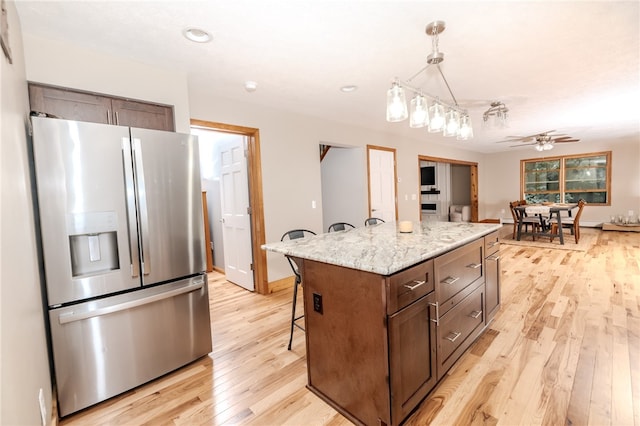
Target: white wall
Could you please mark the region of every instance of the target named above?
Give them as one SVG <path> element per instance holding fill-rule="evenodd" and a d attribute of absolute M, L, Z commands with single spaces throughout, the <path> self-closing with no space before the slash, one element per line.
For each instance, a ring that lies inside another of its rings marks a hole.
<path fill-rule="evenodd" d="M 325 232 L 331 224 L 337 222 L 346 222 L 358 227 L 364 225 L 364 221 L 368 216 L 368 191 L 366 153 L 366 148 L 344 148 L 332 146 L 321 163 L 321 180 L 323 207 L 323 228 Z"/>
<path fill-rule="evenodd" d="M 581 224 L 594 226 L 608 221 L 612 214 L 627 214 L 628 210 L 633 210 L 636 214 L 640 213 L 640 141 L 636 136 L 625 140 L 612 142 L 606 141 L 585 141 L 557 146 L 550 152 L 550 156 L 582 154 L 594 152 L 612 151 L 612 171 L 611 206 L 587 206 L 582 214 Z M 479 183 L 481 207 L 480 217 L 499 218 L 501 209 L 507 210 L 503 217 L 511 219 L 508 203 L 520 198 L 520 160 L 537 158 L 541 157 L 538 152 L 532 149 L 522 149 L 518 148 L 508 152 L 486 155 L 482 163 L 482 169 L 485 173 L 480 173 Z"/>
<path fill-rule="evenodd" d="M 0 176 L 2 196 L 0 203 L 0 370 L 0 425 L 40 425 L 38 398 L 39 389 L 43 389 L 48 413 L 47 423 L 50 419 L 51 386 L 37 252 L 26 134 L 26 127 L 29 112 L 24 58 L 20 25 L 13 1 L 6 1 L 9 30 L 9 41 L 13 56 L 13 64 L 9 64 L 2 53 L 0 60 L 1 93 L 0 128 Z"/>
<path fill-rule="evenodd" d="M 185 73 L 157 67 L 97 52 L 66 43 L 25 34 L 24 37 L 27 77 L 29 81 L 72 88 L 174 106 L 176 132 L 189 133 L 190 122 L 188 101 L 187 78 Z"/>
<path fill-rule="evenodd" d="M 200 87 L 190 87 L 189 95 L 192 118 L 256 128 L 260 129 L 260 134 L 266 242 L 278 241 L 283 233 L 294 228 L 306 228 L 318 233 L 323 232 L 321 176 L 318 145 L 330 140 L 332 144 L 366 148 L 366 144 L 397 148 L 396 156 L 398 175 L 398 208 L 399 220 L 420 221 L 418 155 L 423 155 L 477 162 L 482 158 L 481 154 L 430 143 L 424 132 L 417 133 L 418 140 L 403 140 L 394 135 L 372 131 L 367 129 L 277 110 L 219 98 Z M 268 281 L 274 281 L 291 275 L 290 268 L 283 255 L 267 252 Z M 311 207 L 312 199 L 317 201 L 316 208 Z"/>

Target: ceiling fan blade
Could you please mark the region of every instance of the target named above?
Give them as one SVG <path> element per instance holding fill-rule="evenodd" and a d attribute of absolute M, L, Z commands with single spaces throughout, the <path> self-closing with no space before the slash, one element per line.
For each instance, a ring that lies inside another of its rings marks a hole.
<path fill-rule="evenodd" d="M 509 146 L 511 147 L 515 147 L 530 146 L 535 145 L 538 143 L 536 142 L 532 143 L 530 143 L 515 145 Z"/>
<path fill-rule="evenodd" d="M 564 140 L 556 140 L 555 143 L 562 143 L 573 142 L 577 142 L 580 140 L 578 139 L 568 139 Z"/>
<path fill-rule="evenodd" d="M 524 142 L 527 140 L 513 139 L 511 140 L 505 140 L 495 142 L 497 143 L 512 143 L 521 141 Z"/>
<path fill-rule="evenodd" d="M 547 135 L 556 131 L 557 130 L 551 130 L 543 132 L 542 132 L 527 136 L 505 136 L 508 138 L 521 139 L 525 139 L 532 138 L 540 136 Z"/>

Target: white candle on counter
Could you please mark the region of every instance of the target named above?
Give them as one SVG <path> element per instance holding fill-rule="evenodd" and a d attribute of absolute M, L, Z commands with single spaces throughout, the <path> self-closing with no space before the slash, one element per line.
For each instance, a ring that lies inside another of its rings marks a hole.
<path fill-rule="evenodd" d="M 400 221 L 399 224 L 399 231 L 402 233 L 411 233 L 413 230 L 413 222 L 409 221 Z"/>

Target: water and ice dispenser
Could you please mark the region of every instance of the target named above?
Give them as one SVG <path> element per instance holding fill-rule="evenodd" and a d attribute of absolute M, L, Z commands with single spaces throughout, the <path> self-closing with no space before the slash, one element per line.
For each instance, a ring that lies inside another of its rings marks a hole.
<path fill-rule="evenodd" d="M 119 261 L 117 230 L 117 216 L 115 212 L 91 212 L 70 215 L 68 225 L 69 241 L 72 275 L 75 278 L 112 271 L 120 268 Z"/>

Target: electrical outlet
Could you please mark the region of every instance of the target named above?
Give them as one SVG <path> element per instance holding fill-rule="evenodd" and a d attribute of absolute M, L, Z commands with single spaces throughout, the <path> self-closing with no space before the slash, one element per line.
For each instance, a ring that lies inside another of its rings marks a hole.
<path fill-rule="evenodd" d="M 46 426 L 47 424 L 47 411 L 46 406 L 43 389 L 41 388 L 40 387 L 38 396 L 40 409 L 41 418 L 41 422 L 42 426 Z"/>
<path fill-rule="evenodd" d="M 313 308 L 314 310 L 322 315 L 323 313 L 323 308 L 322 295 L 321 295 L 317 293 L 313 293 Z"/>

